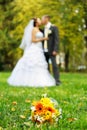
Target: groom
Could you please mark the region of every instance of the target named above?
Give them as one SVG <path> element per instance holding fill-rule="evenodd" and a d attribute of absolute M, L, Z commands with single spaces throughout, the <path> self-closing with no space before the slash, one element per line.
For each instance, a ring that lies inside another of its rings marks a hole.
<path fill-rule="evenodd" d="M 61 84 L 60 80 L 59 71 L 56 61 L 56 57 L 59 47 L 59 39 L 58 28 L 56 26 L 52 25 L 52 23 L 50 21 L 50 16 L 48 15 L 44 15 L 42 18 L 42 23 L 45 27 L 44 28 L 44 36 L 49 38 L 48 41 L 44 41 L 43 47 L 44 45 L 44 51 L 46 59 L 48 63 L 48 67 L 49 65 L 49 59 L 51 59 L 52 63 L 52 65 L 54 77 L 56 81 L 56 85 L 60 85 Z"/>

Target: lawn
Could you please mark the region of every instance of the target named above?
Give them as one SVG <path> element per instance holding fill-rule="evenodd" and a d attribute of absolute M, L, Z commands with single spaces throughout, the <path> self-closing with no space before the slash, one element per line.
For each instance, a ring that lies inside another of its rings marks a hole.
<path fill-rule="evenodd" d="M 55 87 L 46 88 L 48 87 L 40 88 L 32 88 L 24 87 L 26 88 L 20 87 L 20 88 L 9 86 L 6 82 L 7 78 L 9 77 L 10 73 L 2 73 L 1 71 L 0 76 L 0 130 L 40 130 L 40 128 L 38 128 L 32 125 L 32 123 L 28 121 L 28 120 L 30 113 L 30 106 L 32 101 L 34 100 L 38 100 L 42 94 L 47 93 L 49 97 L 51 97 L 57 100 L 59 104 L 59 105 L 62 109 L 62 118 L 57 126 L 52 125 L 51 127 L 50 125 L 50 130 L 87 130 L 87 74 L 80 73 L 82 74 L 75 73 L 71 73 L 65 74 L 67 73 L 61 73 L 61 75 L 62 85 L 58 87 L 53 86 Z M 43 126 L 42 130 L 47 130 L 45 126 Z M 28 122 L 26 126 L 25 122 Z"/>

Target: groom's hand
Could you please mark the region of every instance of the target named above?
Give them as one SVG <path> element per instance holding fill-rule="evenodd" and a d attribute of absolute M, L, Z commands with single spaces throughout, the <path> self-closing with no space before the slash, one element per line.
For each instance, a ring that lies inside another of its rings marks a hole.
<path fill-rule="evenodd" d="M 55 52 L 54 50 L 52 53 L 53 56 L 56 56 L 57 54 L 56 50 Z"/>

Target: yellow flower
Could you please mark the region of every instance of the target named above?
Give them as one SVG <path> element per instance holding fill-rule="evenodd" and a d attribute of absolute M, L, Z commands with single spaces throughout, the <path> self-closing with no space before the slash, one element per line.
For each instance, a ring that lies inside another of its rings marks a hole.
<path fill-rule="evenodd" d="M 21 120 L 22 119 L 23 119 L 27 118 L 23 115 L 20 115 Z"/>
<path fill-rule="evenodd" d="M 3 129 L 0 125 L 0 130 L 4 130 Z"/>
<path fill-rule="evenodd" d="M 13 112 L 16 110 L 13 106 L 11 109 L 12 113 Z"/>
<path fill-rule="evenodd" d="M 28 99 L 25 100 L 26 103 L 30 103 L 30 100 Z"/>
<path fill-rule="evenodd" d="M 48 106 L 53 107 L 53 104 L 49 98 L 41 98 L 41 101 L 44 106 L 48 107 L 50 107 Z"/>
<path fill-rule="evenodd" d="M 44 119 L 47 120 L 51 119 L 52 117 L 52 115 L 50 111 L 46 111 L 44 115 Z"/>
<path fill-rule="evenodd" d="M 33 101 L 32 105 L 35 106 L 36 106 L 37 102 L 38 101 Z"/>
<path fill-rule="evenodd" d="M 61 115 L 60 111 L 56 110 L 56 115 L 59 116 Z"/>
<path fill-rule="evenodd" d="M 24 122 L 24 126 L 25 125 L 29 127 L 30 126 L 30 122 Z"/>

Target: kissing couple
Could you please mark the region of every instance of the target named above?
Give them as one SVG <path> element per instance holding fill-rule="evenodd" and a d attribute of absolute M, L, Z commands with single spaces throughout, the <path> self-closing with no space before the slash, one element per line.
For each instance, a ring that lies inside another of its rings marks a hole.
<path fill-rule="evenodd" d="M 26 27 L 24 31 L 24 35 L 22 39 L 22 44 L 21 42 L 20 48 L 24 50 L 24 53 L 22 57 L 18 62 L 12 72 L 12 73 L 7 82 L 11 85 L 14 86 L 21 86 L 26 87 L 24 86 L 33 87 L 43 87 L 48 86 L 48 87 L 52 86 L 56 86 L 60 85 L 59 72 L 58 67 L 56 61 L 56 57 L 59 47 L 59 39 L 58 28 L 50 22 L 50 17 L 49 15 L 45 15 L 41 18 L 43 19 L 37 18 L 32 19 Z M 54 77 L 50 74 L 49 67 L 49 59 L 50 59 L 52 63 L 53 73 Z M 44 29 L 42 30 L 40 30 L 40 26 L 43 25 L 44 25 Z"/>

